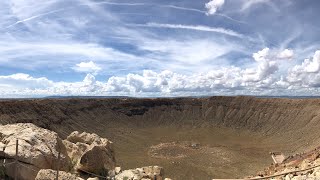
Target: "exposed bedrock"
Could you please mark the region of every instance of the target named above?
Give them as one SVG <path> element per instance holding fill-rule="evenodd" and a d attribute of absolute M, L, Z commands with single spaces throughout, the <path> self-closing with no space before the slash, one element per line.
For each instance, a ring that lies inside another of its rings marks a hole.
<path fill-rule="evenodd" d="M 0 143 L 1 151 L 4 149 L 0 156 L 1 159 L 5 159 L 6 163 L 5 170 L 8 176 L 13 177 L 17 176 L 17 178 L 21 180 L 25 180 L 34 179 L 40 169 L 45 169 L 49 168 L 56 169 L 58 162 L 58 152 L 60 152 L 60 164 L 59 169 L 63 170 L 67 170 L 69 166 L 70 162 L 66 149 L 61 140 L 56 133 L 45 129 L 40 128 L 32 124 L 16 124 L 0 126 Z M 19 163 L 13 163 L 16 155 L 16 140 L 18 140 L 18 151 L 17 158 Z"/>

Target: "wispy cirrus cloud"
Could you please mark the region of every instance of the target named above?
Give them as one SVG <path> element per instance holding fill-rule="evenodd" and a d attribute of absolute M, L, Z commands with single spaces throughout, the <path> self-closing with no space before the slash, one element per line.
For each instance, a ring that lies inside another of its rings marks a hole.
<path fill-rule="evenodd" d="M 277 7 L 275 6 L 271 0 L 244 0 L 243 4 L 241 8 L 241 11 L 245 11 L 250 9 L 252 7 L 256 5 L 263 4 L 265 4 L 271 7 L 275 10 L 278 11 Z"/>
<path fill-rule="evenodd" d="M 135 26 L 156 28 L 160 28 L 177 29 L 191 30 L 200 31 L 211 32 L 220 33 L 226 35 L 242 38 L 244 37 L 243 35 L 232 30 L 221 28 L 210 27 L 206 26 L 195 25 L 191 25 L 173 24 L 168 24 L 152 23 L 149 23 L 145 24 L 129 24 L 129 26 Z"/>
<path fill-rule="evenodd" d="M 10 28 L 16 25 L 29 21 L 33 20 L 37 18 L 41 18 L 40 17 L 56 13 L 67 10 L 64 7 L 63 9 L 59 9 L 51 11 L 44 13 L 43 13 L 36 15 L 23 19 L 16 21 L 16 22 L 5 27 L 5 29 Z"/>
<path fill-rule="evenodd" d="M 289 93 L 293 91 L 301 92 L 309 88 L 311 94 L 317 92 L 318 70 L 318 57 L 313 54 L 319 47 L 320 38 L 316 34 L 319 23 L 314 18 L 317 14 L 314 10 L 317 4 L 296 2 L 284 3 L 284 1 L 260 0 L 255 1 L 247 0 L 232 1 L 228 0 L 205 7 L 205 2 L 183 0 L 179 1 L 157 1 L 137 0 L 127 1 L 63 0 L 37 1 L 5 0 L 0 2 L 0 92 L 3 96 L 44 95 L 62 94 L 67 95 L 102 95 L 173 96 L 199 94 L 256 94 Z M 263 11 L 253 11 L 267 6 Z M 206 13 L 212 8 L 211 14 Z"/>

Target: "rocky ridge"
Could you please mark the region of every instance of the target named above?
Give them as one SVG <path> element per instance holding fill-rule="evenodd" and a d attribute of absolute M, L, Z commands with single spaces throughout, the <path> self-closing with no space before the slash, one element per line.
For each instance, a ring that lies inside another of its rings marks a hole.
<path fill-rule="evenodd" d="M 19 122 L 18 124 L 0 125 L 0 146 L 4 151 L 0 153 L 0 158 L 4 163 L 4 173 L 9 177 L 15 177 L 16 173 L 19 180 L 40 180 L 55 179 L 56 175 L 56 170 L 59 169 L 59 178 L 63 179 L 78 180 L 97 177 L 104 179 L 109 179 L 114 178 L 117 180 L 127 179 L 128 180 L 151 179 L 163 179 L 163 167 L 151 166 L 127 170 L 122 171 L 120 167 L 116 167 L 116 160 L 112 142 L 105 138 L 102 138 L 97 135 L 84 132 L 80 133 L 76 131 L 71 133 L 64 141 L 54 132 L 36 126 L 30 123 L 24 124 Z M 16 140 L 18 140 L 18 152 L 17 156 L 18 162 L 15 162 Z M 16 165 L 19 167 L 15 172 Z"/>
<path fill-rule="evenodd" d="M 254 177 L 249 177 L 247 178 L 254 179 L 264 179 L 287 180 L 320 180 L 320 148 L 315 148 L 314 150 L 304 153 L 300 153 L 287 157 L 284 162 L 277 164 L 273 164 L 257 174 L 259 175 Z"/>

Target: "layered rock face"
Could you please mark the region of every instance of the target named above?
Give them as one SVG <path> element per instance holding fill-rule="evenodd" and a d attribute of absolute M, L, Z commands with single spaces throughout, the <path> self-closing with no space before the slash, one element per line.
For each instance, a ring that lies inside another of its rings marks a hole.
<path fill-rule="evenodd" d="M 1 158 L 4 159 L 5 157 L 7 163 L 13 162 L 16 154 L 16 141 L 18 138 L 18 160 L 17 175 L 18 179 L 23 180 L 35 179 L 38 170 L 43 168 L 52 169 L 56 169 L 58 161 L 58 154 L 60 151 L 60 164 L 59 169 L 63 170 L 67 170 L 69 166 L 70 160 L 67 154 L 66 149 L 61 140 L 56 133 L 45 129 L 40 128 L 32 124 L 14 124 L 8 125 L 0 126 L 0 148 L 5 150 Z M 14 177 L 15 171 L 14 165 L 12 164 L 7 166 L 6 167 L 6 171 L 9 176 Z"/>

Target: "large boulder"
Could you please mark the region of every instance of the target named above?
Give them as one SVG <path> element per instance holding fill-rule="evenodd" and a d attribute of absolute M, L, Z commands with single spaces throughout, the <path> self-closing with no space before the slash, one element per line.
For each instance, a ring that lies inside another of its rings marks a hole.
<path fill-rule="evenodd" d="M 70 160 L 67 154 L 65 147 L 62 142 L 62 140 L 58 137 L 57 133 L 41 128 L 29 123 L 25 124 L 19 123 L 20 124 L 0 125 L 0 145 L 1 150 L 4 149 L 4 153 L 0 154 L 1 158 L 5 158 L 7 163 L 12 162 L 15 157 L 16 151 L 16 139 L 18 139 L 18 166 L 17 175 L 19 180 L 34 180 L 39 170 L 44 168 L 47 169 L 57 169 L 58 161 L 58 155 L 60 151 L 60 161 L 59 170 L 68 170 L 70 164 Z M 11 164 L 6 166 L 5 170 L 7 175 L 14 178 L 15 168 L 15 164 Z"/>
<path fill-rule="evenodd" d="M 56 179 L 56 175 L 57 175 L 55 170 L 49 169 L 41 169 L 38 173 L 35 179 L 36 180 L 52 180 Z M 59 171 L 58 179 L 65 180 L 85 180 L 81 178 L 74 175 L 70 173 L 68 173 L 64 171 Z"/>
<path fill-rule="evenodd" d="M 66 147 L 69 156 L 75 164 L 75 169 L 80 171 L 92 173 L 100 175 L 107 175 L 109 170 L 113 170 L 116 164 L 113 146 L 112 142 L 105 138 L 102 138 L 95 134 L 85 133 L 87 132 L 80 133 L 76 131 L 68 136 L 66 140 L 63 141 Z"/>
<path fill-rule="evenodd" d="M 163 172 L 163 168 L 158 166 L 149 166 L 145 167 L 139 168 L 127 170 L 122 171 L 120 174 L 116 175 L 115 179 L 117 180 L 121 180 L 125 179 L 130 180 L 140 180 L 144 179 L 157 180 L 162 180 L 163 178 L 164 173 Z"/>

